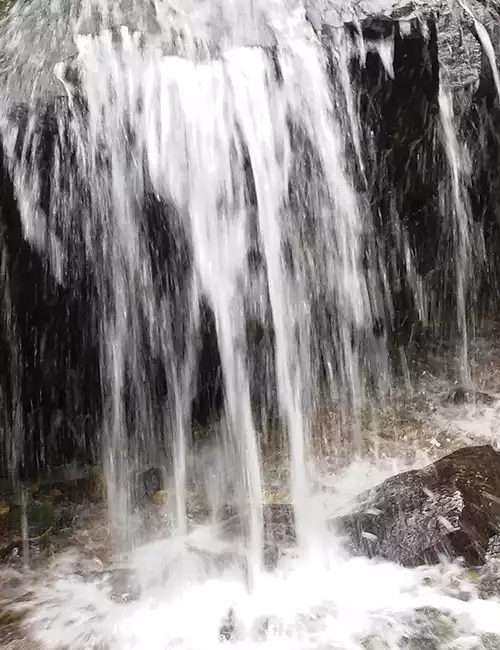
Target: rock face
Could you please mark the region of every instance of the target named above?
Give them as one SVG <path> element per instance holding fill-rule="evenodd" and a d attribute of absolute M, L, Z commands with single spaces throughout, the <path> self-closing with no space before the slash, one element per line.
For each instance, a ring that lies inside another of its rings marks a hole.
<path fill-rule="evenodd" d="M 478 565 L 484 562 L 500 526 L 500 454 L 489 445 L 461 449 L 420 470 L 409 471 L 393 477 L 358 497 L 360 504 L 354 512 L 333 521 L 331 526 L 345 536 L 348 549 L 357 554 L 384 558 L 410 567 L 435 562 L 444 555 L 452 559 L 461 557 L 469 564 Z"/>
<path fill-rule="evenodd" d="M 486 3 L 479 0 L 472 0 L 466 4 L 469 11 L 459 4 L 452 5 L 441 0 L 426 0 L 426 2 L 414 2 L 414 0 L 360 0 L 355 7 L 331 0 L 315 0 L 307 4 L 312 23 L 320 28 L 327 26 L 340 26 L 352 22 L 362 26 L 364 34 L 372 37 L 377 34 L 379 38 L 388 34 L 379 28 L 382 22 L 392 30 L 396 24 L 403 35 L 410 36 L 413 30 L 412 23 L 418 23 L 422 34 L 426 34 L 426 24 L 430 18 L 435 26 L 440 66 L 445 74 L 457 89 L 479 81 L 483 68 L 481 47 L 474 32 L 473 23 L 474 19 L 485 25 L 495 44 L 495 32 L 498 27 L 499 6 L 497 2 Z M 377 26 L 373 29 L 374 18 Z"/>

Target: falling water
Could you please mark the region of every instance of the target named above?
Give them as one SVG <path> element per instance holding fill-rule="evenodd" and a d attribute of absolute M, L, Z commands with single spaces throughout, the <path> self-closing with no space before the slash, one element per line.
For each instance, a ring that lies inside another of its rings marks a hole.
<path fill-rule="evenodd" d="M 475 25 L 478 37 L 481 43 L 483 50 L 486 54 L 490 65 L 498 97 L 500 98 L 500 77 L 496 61 L 495 52 L 489 35 L 485 27 L 477 21 L 475 21 Z"/>
<path fill-rule="evenodd" d="M 8 274 L 8 266 L 9 258 L 3 237 L 0 241 L 0 281 L 2 289 L 0 304 L 1 313 L 0 328 L 0 337 L 4 351 L 2 355 L 2 367 L 10 369 L 6 374 L 11 380 L 10 385 L 0 382 L 0 408 L 3 416 L 0 422 L 0 432 L 5 445 L 6 464 L 5 473 L 12 473 L 12 478 L 16 480 L 16 473 L 22 458 L 22 451 L 21 446 L 23 439 L 21 432 L 21 421 L 19 391 L 19 382 L 20 376 L 19 365 L 21 361 L 18 346 L 17 325 L 13 307 Z"/>
<path fill-rule="evenodd" d="M 445 201 L 444 210 L 450 214 L 454 243 L 457 304 L 457 323 L 461 338 L 460 353 L 460 369 L 462 382 L 467 386 L 470 382 L 469 364 L 468 303 L 469 284 L 472 270 L 472 225 L 470 208 L 467 195 L 467 181 L 469 172 L 466 157 L 457 136 L 453 113 L 453 101 L 450 90 L 445 89 L 442 84 L 439 95 L 439 103 L 443 140 L 449 171 L 451 189 L 449 202 Z"/>
<path fill-rule="evenodd" d="M 344 118 L 332 103 L 324 53 L 313 32 L 304 24 L 296 37 L 288 35 L 275 54 L 263 48 L 231 47 L 216 58 L 206 58 L 207 47 L 184 35 L 181 58 L 163 30 L 149 36 L 126 28 L 74 35 L 77 53 L 70 62 L 80 77 L 75 87 L 62 63 L 55 67 L 70 109 L 59 114 L 49 214 L 39 208 L 42 183 L 37 167 L 42 148 L 36 113 L 29 118 L 20 159 L 16 152 L 19 137 L 7 112 L 4 117 L 4 145 L 10 159 L 26 236 L 48 253 L 57 278 L 71 272 L 71 248 L 80 237 L 82 253 L 98 281 L 97 317 L 100 324 L 101 368 L 105 405 L 102 438 L 112 524 L 126 542 L 131 504 L 130 475 L 144 457 L 149 461 L 173 446 L 178 529 L 185 531 L 186 450 L 189 442 L 190 410 L 196 366 L 196 339 L 200 324 L 199 303 L 205 299 L 214 315 L 224 381 L 226 446 L 235 450 L 241 472 L 237 500 L 249 514 L 250 547 L 255 566 L 259 566 L 262 541 L 261 449 L 252 405 L 247 324 L 249 317 L 274 333 L 273 379 L 291 462 L 291 486 L 300 542 L 307 546 L 309 526 L 307 508 L 311 421 L 324 367 L 336 369 L 337 392 L 359 408 L 363 390 L 361 351 L 352 336 L 361 331 L 366 352 L 374 321 L 372 290 L 362 266 L 362 239 L 370 229 L 371 218 L 353 189 L 343 141 Z M 155 229 L 168 229 L 187 242 L 186 259 L 166 271 L 168 290 L 159 281 L 140 214 L 146 192 L 161 206 Z M 167 405 L 158 417 L 147 383 L 151 358 L 158 359 L 167 373 Z M 360 145 L 352 110 L 345 125 L 352 130 L 359 155 Z M 319 305 L 330 315 L 323 325 L 312 318 Z M 90 193 L 85 202 L 78 195 L 83 182 Z M 79 108 L 78 96 L 85 96 L 85 113 Z M 249 267 L 250 256 L 260 261 L 255 270 Z M 299 168 L 308 159 L 307 178 Z M 66 150 L 74 152 L 71 163 L 65 157 Z"/>

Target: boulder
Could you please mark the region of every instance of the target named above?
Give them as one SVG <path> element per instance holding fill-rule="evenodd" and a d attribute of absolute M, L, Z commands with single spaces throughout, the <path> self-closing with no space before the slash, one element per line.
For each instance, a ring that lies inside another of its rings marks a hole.
<path fill-rule="evenodd" d="M 488 445 L 460 449 L 421 469 L 405 472 L 392 477 L 359 496 L 354 512 L 331 521 L 331 527 L 343 535 L 348 549 L 353 553 L 382 558 L 409 566 L 436 562 L 443 556 L 453 559 L 461 558 L 470 565 L 484 564 L 500 525 L 500 453 Z"/>

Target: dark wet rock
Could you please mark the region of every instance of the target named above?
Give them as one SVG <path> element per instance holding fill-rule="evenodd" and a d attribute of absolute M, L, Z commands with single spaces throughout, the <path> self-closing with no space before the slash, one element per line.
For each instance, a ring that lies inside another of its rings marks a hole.
<path fill-rule="evenodd" d="M 164 481 L 162 472 L 158 467 L 153 467 L 141 472 L 136 476 L 135 481 L 136 486 L 135 493 L 137 500 L 140 502 L 146 499 L 150 499 L 157 493 L 162 490 Z"/>
<path fill-rule="evenodd" d="M 439 104 L 439 90 L 451 88 L 457 122 L 460 126 L 459 141 L 465 141 L 472 156 L 472 181 L 470 195 L 472 217 L 481 229 L 473 235 L 480 241 L 480 230 L 486 234 L 487 262 L 471 281 L 477 287 L 478 309 L 496 309 L 500 297 L 499 260 L 500 186 L 497 171 L 500 158 L 499 107 L 491 66 L 480 42 L 476 20 L 486 28 L 498 56 L 500 17 L 498 2 L 486 3 L 474 0 L 464 8 L 460 2 L 454 5 L 436 0 L 413 2 L 360 1 L 353 7 L 326 0 L 312 3 L 315 25 L 322 24 L 321 35 L 327 47 L 339 40 L 338 34 L 346 28 L 351 37 L 352 77 L 357 92 L 363 137 L 365 178 L 360 174 L 360 187 L 367 190 L 380 221 L 376 222 L 389 275 L 394 313 L 388 315 L 384 328 L 391 329 L 396 346 L 408 344 L 420 322 L 418 309 L 404 265 L 404 252 L 398 244 L 399 225 L 395 231 L 391 220 L 395 217 L 408 236 L 413 259 L 433 301 L 431 308 L 450 315 L 456 312 L 456 295 L 445 288 L 455 285 L 447 252 L 449 235 L 442 218 L 443 198 L 447 192 L 442 180 L 448 175 L 446 156 L 442 144 Z M 454 322 L 445 315 L 437 339 L 453 334 Z"/>
<path fill-rule="evenodd" d="M 111 590 L 110 598 L 115 602 L 122 603 L 132 602 L 138 600 L 141 594 L 140 589 L 130 571 L 124 570 L 116 570 L 111 572 L 109 579 Z"/>
<path fill-rule="evenodd" d="M 466 3 L 471 13 L 458 4 L 453 6 L 441 0 L 429 0 L 417 3 L 412 0 L 402 0 L 395 2 L 383 0 L 373 1 L 363 0 L 357 3 L 355 8 L 328 0 L 321 2 L 313 1 L 308 6 L 308 16 L 313 16 L 312 22 L 316 29 L 319 24 L 323 30 L 329 27 L 341 27 L 346 24 L 352 25 L 354 30 L 362 33 L 364 38 L 370 40 L 383 40 L 393 37 L 395 28 L 404 36 L 410 37 L 413 30 L 412 24 L 418 24 L 420 31 L 425 35 L 427 28 L 426 23 L 430 18 L 435 24 L 440 66 L 454 87 L 464 87 L 478 82 L 482 73 L 482 53 L 475 29 L 474 18 L 484 25 L 493 37 L 499 22 L 499 3 L 495 1 L 489 4 L 476 0 Z"/>
<path fill-rule="evenodd" d="M 8 476 L 18 468 L 22 478 L 37 477 L 49 468 L 57 467 L 78 459 L 91 465 L 96 462 L 100 448 L 99 432 L 103 414 L 103 385 L 99 360 L 98 329 L 98 288 L 102 279 L 96 276 L 84 253 L 83 234 L 77 216 L 89 206 L 91 182 L 74 163 L 75 151 L 71 151 L 67 142 L 69 125 L 76 119 L 84 132 L 87 127 L 84 108 L 69 108 L 67 97 L 48 101 L 34 101 L 33 106 L 21 105 L 12 110 L 8 131 L 18 135 L 13 157 L 19 156 L 27 138 L 31 147 L 29 157 L 40 161 L 38 180 L 44 189 L 39 198 L 40 213 L 50 214 L 50 198 L 55 191 L 65 194 L 70 184 L 74 189 L 74 204 L 54 216 L 54 233 L 71 230 L 70 242 L 59 277 L 49 268 L 45 247 L 26 239 L 5 147 L 0 158 L 0 228 L 2 232 L 2 244 L 0 248 L 1 288 L 7 287 L 10 311 L 5 316 L 12 326 L 7 331 L 0 320 L 0 391 L 2 395 L 2 428 L 6 430 L 6 444 L 0 447 L 0 476 Z M 170 218 L 173 208 L 151 193 L 145 194 L 143 206 L 144 224 L 151 247 L 152 270 L 156 283 L 175 293 L 176 340 L 183 340 L 178 331 L 187 321 L 181 316 L 186 306 L 180 303 L 187 296 L 172 279 L 177 274 L 184 279 L 189 277 L 189 253 L 185 236 L 169 226 L 176 220 Z M 202 312 L 198 374 L 193 407 L 193 418 L 206 422 L 214 409 L 222 402 L 219 358 L 211 311 L 207 306 Z M 163 407 L 168 390 L 167 368 L 148 354 L 147 380 L 154 405 L 160 411 Z M 127 405 L 125 420 L 132 440 L 138 427 L 131 400 L 124 400 Z M 29 138 L 26 132 L 31 110 L 38 125 L 36 138 Z M 52 170 L 59 167 L 65 171 L 55 180 Z M 27 432 L 24 440 L 19 432 Z M 12 419 L 19 417 L 22 425 Z"/>
<path fill-rule="evenodd" d="M 460 405 L 469 404 L 478 404 L 488 406 L 493 405 L 497 399 L 496 397 L 487 393 L 480 391 L 476 391 L 462 387 L 457 387 L 450 392 L 443 400 L 444 404 Z"/>
<path fill-rule="evenodd" d="M 0 560 L 4 561 L 18 558 L 25 546 L 31 551 L 38 552 L 50 544 L 54 525 L 54 509 L 51 503 L 36 501 L 27 504 L 25 513 L 21 507 L 12 507 L 0 517 Z M 26 528 L 22 525 L 24 519 Z"/>
<path fill-rule="evenodd" d="M 486 633 L 481 635 L 481 644 L 484 650 L 499 650 L 500 646 L 500 635 L 492 633 Z"/>
<path fill-rule="evenodd" d="M 486 557 L 487 560 L 500 560 L 500 535 L 496 534 L 491 537 L 488 542 Z"/>
<path fill-rule="evenodd" d="M 485 566 L 480 575 L 477 582 L 477 588 L 479 597 L 485 599 L 496 598 L 500 597 L 500 568 L 497 563 L 491 564 Z"/>
<path fill-rule="evenodd" d="M 413 17 L 406 32 L 398 20 L 380 19 L 380 26 L 376 29 L 377 20 L 373 17 L 368 23 L 372 39 L 367 41 L 365 51 L 359 49 L 359 29 L 352 23 L 351 38 L 357 46 L 352 45 L 351 77 L 357 97 L 361 127 L 364 171 L 359 171 L 359 184 L 372 206 L 379 250 L 387 270 L 393 310 L 386 313 L 382 329 L 391 331 L 391 339 L 398 346 L 408 344 L 420 319 L 405 261 L 406 252 L 398 227 L 404 227 L 410 243 L 418 274 L 432 279 L 431 293 L 441 298 L 445 284 L 441 275 L 435 270 L 446 268 L 440 262 L 442 238 L 444 234 L 440 213 L 439 190 L 442 179 L 442 154 L 436 134 L 439 127 L 439 65 L 437 27 L 432 16 L 420 21 Z M 382 42 L 377 34 L 390 30 L 392 34 Z M 394 227 L 394 217 L 400 226 Z"/>
<path fill-rule="evenodd" d="M 232 607 L 223 621 L 219 630 L 219 637 L 221 641 L 233 641 L 236 628 L 236 620 L 235 613 Z"/>
<path fill-rule="evenodd" d="M 73 479 L 55 482 L 46 486 L 40 487 L 55 501 L 62 500 L 69 501 L 73 503 L 81 503 L 85 502 L 100 503 L 105 499 L 106 491 L 104 476 L 101 470 L 97 469 L 88 472 L 83 476 Z"/>
<path fill-rule="evenodd" d="M 485 264 L 480 268 L 478 298 L 481 309 L 486 313 L 496 313 L 500 298 L 500 268 L 498 264 L 500 249 L 500 176 L 497 171 L 500 161 L 500 105 L 492 68 L 487 57 L 483 52 L 481 80 L 473 95 L 471 108 L 463 117 L 462 130 L 466 140 L 471 162 L 471 188 L 470 197 L 474 218 L 481 224 L 484 235 L 484 256 Z M 500 42 L 499 25 L 492 37 L 493 47 L 497 49 Z M 499 53 L 496 49 L 496 60 L 499 61 Z"/>
<path fill-rule="evenodd" d="M 408 628 L 409 632 L 403 636 L 400 647 L 410 650 L 437 650 L 443 646 L 443 644 L 452 640 L 454 631 L 454 621 L 450 616 L 431 607 L 424 607 L 415 611 L 415 612 L 408 622 Z"/>
<path fill-rule="evenodd" d="M 485 561 L 489 542 L 497 533 L 500 525 L 500 454 L 489 445 L 461 449 L 420 470 L 415 470 L 396 475 L 360 496 L 359 503 L 353 513 L 333 520 L 331 526 L 345 535 L 347 548 L 356 554 L 364 554 L 370 557 L 380 557 L 410 566 L 437 562 L 442 555 L 452 558 L 462 557 L 470 565 L 480 565 Z"/>

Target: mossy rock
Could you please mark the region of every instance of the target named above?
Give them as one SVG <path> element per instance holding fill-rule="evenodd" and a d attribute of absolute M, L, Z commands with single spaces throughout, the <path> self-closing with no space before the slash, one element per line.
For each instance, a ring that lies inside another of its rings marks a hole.
<path fill-rule="evenodd" d="M 2 648 L 9 647 L 9 644 L 23 636 L 22 624 L 25 612 L 21 609 L 0 608 L 0 643 Z"/>
<path fill-rule="evenodd" d="M 75 503 L 86 503 L 84 502 L 99 503 L 105 500 L 106 492 L 106 486 L 104 476 L 101 470 L 95 469 L 84 476 L 70 480 L 64 480 L 48 482 L 40 487 L 40 493 L 43 497 L 52 501 L 66 500 Z"/>
<path fill-rule="evenodd" d="M 43 547 L 49 543 L 55 520 L 53 504 L 43 501 L 37 501 L 28 504 L 26 514 L 28 530 L 27 534 L 29 546 Z M 22 509 L 18 507 L 13 507 L 0 518 L 0 559 L 5 560 L 9 558 L 14 550 L 22 548 L 23 544 L 22 532 Z"/>
<path fill-rule="evenodd" d="M 37 501 L 28 504 L 26 515 L 28 526 L 28 538 L 36 537 L 40 535 L 53 525 L 54 521 L 54 509 L 51 503 L 43 501 Z M 14 534 L 21 535 L 22 531 L 22 508 L 11 508 L 5 515 L 0 518 L 9 534 Z"/>

